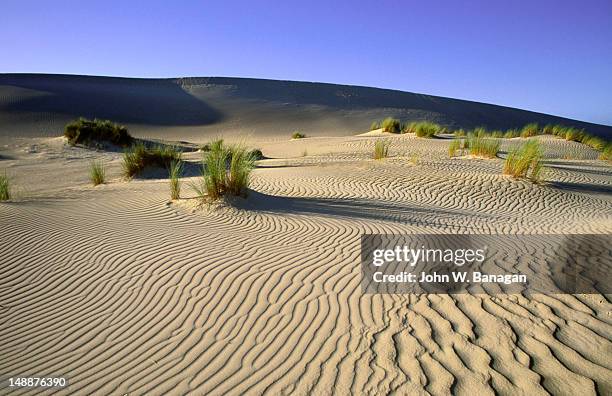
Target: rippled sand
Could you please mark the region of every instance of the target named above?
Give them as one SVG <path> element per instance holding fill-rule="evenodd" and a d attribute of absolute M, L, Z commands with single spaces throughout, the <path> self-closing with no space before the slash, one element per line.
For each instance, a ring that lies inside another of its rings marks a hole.
<path fill-rule="evenodd" d="M 249 141 L 271 158 L 257 162 L 249 198 L 219 207 L 197 207 L 192 199 L 168 203 L 168 181 L 152 177 L 126 182 L 120 179 L 120 154 L 65 147 L 61 139 L 28 139 L 4 147 L 0 164 L 13 176 L 21 197 L 0 205 L 0 374 L 64 374 L 72 385 L 56 394 L 350 394 L 581 394 L 612 394 L 612 305 L 605 295 L 498 295 L 362 295 L 360 287 L 359 236 L 364 233 L 611 233 L 612 229 L 612 167 L 586 146 L 542 136 L 548 164 L 542 186 L 500 175 L 503 161 L 447 157 L 448 140 L 393 136 L 389 159 L 374 162 L 370 157 L 376 137 L 315 138 L 298 140 Z M 108 160 L 110 183 L 94 188 L 87 184 L 88 158 Z M 194 197 L 186 179 L 182 190 L 185 198 Z M 521 139 L 504 141 L 503 152 Z M 185 157 L 195 163 L 201 154 L 192 152 Z"/>

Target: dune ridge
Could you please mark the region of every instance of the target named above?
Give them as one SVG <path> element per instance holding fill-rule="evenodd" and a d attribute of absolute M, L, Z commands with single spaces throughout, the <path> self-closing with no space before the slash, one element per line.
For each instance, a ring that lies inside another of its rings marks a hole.
<path fill-rule="evenodd" d="M 391 116 L 406 120 L 432 120 L 448 127 L 469 129 L 480 126 L 496 129 L 519 128 L 531 122 L 572 125 L 603 137 L 612 138 L 612 127 L 573 120 L 529 111 L 482 103 L 386 89 L 321 83 L 221 77 L 199 77 L 160 79 L 145 79 L 68 75 L 24 74 L 0 74 L 0 138 L 21 137 L 47 137 L 60 135 L 66 123 L 81 116 L 105 118 L 128 125 L 132 133 L 139 137 L 167 138 L 173 136 L 180 140 L 203 141 L 217 135 L 234 136 L 238 134 L 266 138 L 283 138 L 298 129 L 310 136 L 344 136 L 366 131 L 372 121 Z"/>

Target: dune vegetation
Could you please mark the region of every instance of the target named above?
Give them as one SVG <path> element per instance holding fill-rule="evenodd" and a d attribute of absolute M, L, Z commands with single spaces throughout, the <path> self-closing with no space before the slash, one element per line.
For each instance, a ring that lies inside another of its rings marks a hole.
<path fill-rule="evenodd" d="M 100 161 L 95 160 L 90 162 L 89 170 L 89 174 L 90 180 L 94 186 L 100 185 L 105 183 L 106 177 L 106 171 L 104 163 Z"/>
<path fill-rule="evenodd" d="M 181 178 L 183 171 L 183 162 L 179 160 L 173 160 L 170 165 L 169 170 L 170 192 L 171 200 L 176 200 L 180 198 L 181 186 L 180 178 Z"/>
<path fill-rule="evenodd" d="M 108 120 L 101 120 L 97 119 L 91 120 L 81 118 L 70 123 L 65 126 L 64 135 L 71 145 L 82 144 L 97 144 L 106 142 L 121 146 L 128 145 L 133 141 L 126 127 L 116 124 Z"/>
<path fill-rule="evenodd" d="M 501 141 L 498 139 L 487 137 L 487 135 L 479 134 L 469 134 L 464 146 L 468 149 L 470 155 L 486 158 L 494 158 L 496 157 L 501 145 Z"/>
<path fill-rule="evenodd" d="M 292 139 L 301 139 L 306 137 L 306 135 L 298 131 L 294 131 L 292 134 Z"/>
<path fill-rule="evenodd" d="M 388 156 L 388 152 L 390 144 L 388 141 L 384 140 L 378 140 L 375 142 L 374 149 L 373 158 L 377 160 L 387 158 Z"/>
<path fill-rule="evenodd" d="M 169 168 L 172 162 L 181 160 L 181 153 L 176 147 L 167 145 L 159 145 L 149 148 L 142 143 L 138 143 L 124 151 L 122 167 L 124 176 L 130 178 L 139 175 L 146 167 L 153 166 Z"/>
<path fill-rule="evenodd" d="M 383 130 L 383 132 L 395 133 L 399 133 L 401 129 L 401 127 L 400 120 L 390 117 L 386 117 L 382 122 L 381 126 Z"/>
<path fill-rule="evenodd" d="M 9 178 L 5 172 L 4 174 L 0 174 L 0 201 L 5 201 L 11 199 L 11 183 Z"/>
<path fill-rule="evenodd" d="M 223 141 L 218 140 L 212 143 L 210 152 L 202 159 L 202 177 L 198 182 L 192 183 L 192 187 L 201 200 L 215 201 L 227 195 L 236 196 L 246 196 L 251 173 L 254 166 L 254 160 L 252 152 L 247 150 L 243 145 L 234 145 L 228 146 L 223 144 Z"/>
<path fill-rule="evenodd" d="M 538 141 L 534 140 L 530 140 L 510 151 L 505 161 L 503 169 L 503 173 L 514 177 L 515 178 L 527 178 L 534 182 L 540 181 L 541 177 L 541 172 L 543 167 L 542 156 L 542 150 Z"/>

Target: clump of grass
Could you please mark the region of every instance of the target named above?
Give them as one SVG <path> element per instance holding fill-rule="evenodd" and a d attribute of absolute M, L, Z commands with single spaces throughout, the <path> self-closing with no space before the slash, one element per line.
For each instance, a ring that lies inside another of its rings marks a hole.
<path fill-rule="evenodd" d="M 202 178 L 199 184 L 192 184 L 192 186 L 201 199 L 217 200 L 226 195 L 244 196 L 248 187 L 250 175 L 254 165 L 253 154 L 241 145 L 231 146 L 226 146 L 221 142 L 216 144 L 213 144 L 209 153 L 203 161 L 202 174 Z"/>
<path fill-rule="evenodd" d="M 389 142 L 388 142 L 384 140 L 377 140 L 375 143 L 374 149 L 373 158 L 377 160 L 387 158 L 388 156 Z"/>
<path fill-rule="evenodd" d="M 503 138 L 504 134 L 501 130 L 496 130 L 492 132 L 491 132 L 490 136 L 493 138 Z"/>
<path fill-rule="evenodd" d="M 548 135 L 552 135 L 554 130 L 554 125 L 550 124 L 546 124 L 542 129 L 542 134 Z"/>
<path fill-rule="evenodd" d="M 599 158 L 603 160 L 612 161 L 612 143 L 608 143 L 606 147 L 603 150 L 599 157 Z"/>
<path fill-rule="evenodd" d="M 524 138 L 532 137 L 537 135 L 540 133 L 540 129 L 538 124 L 536 123 L 531 123 L 526 125 L 522 128 L 520 136 Z"/>
<path fill-rule="evenodd" d="M 445 130 L 440 125 L 432 122 L 426 121 L 411 123 L 408 129 L 408 131 L 415 133 L 417 137 L 431 138 L 435 137 L 439 133 L 441 133 Z"/>
<path fill-rule="evenodd" d="M 454 132 L 455 137 L 465 137 L 467 135 L 465 131 L 466 130 L 460 129 Z"/>
<path fill-rule="evenodd" d="M 590 147 L 597 150 L 604 150 L 607 144 L 605 140 L 597 136 L 590 135 L 585 133 L 583 137 L 582 138 L 582 143 L 585 144 Z"/>
<path fill-rule="evenodd" d="M 449 157 L 451 158 L 455 157 L 458 151 L 462 154 L 463 148 L 463 141 L 460 139 L 455 139 L 450 143 L 449 148 Z"/>
<path fill-rule="evenodd" d="M 89 171 L 90 180 L 95 187 L 100 184 L 104 184 L 106 179 L 106 170 L 103 161 L 91 161 Z"/>
<path fill-rule="evenodd" d="M 175 160 L 171 162 L 169 170 L 170 192 L 171 200 L 176 200 L 180 198 L 181 185 L 180 181 L 183 171 L 183 162 L 179 160 Z"/>
<path fill-rule="evenodd" d="M 147 148 L 144 144 L 140 143 L 123 152 L 123 172 L 125 177 L 131 178 L 141 173 L 146 167 L 153 166 L 164 167 L 168 168 L 173 161 L 181 161 L 181 153 L 175 146 L 156 146 L 152 148 Z"/>
<path fill-rule="evenodd" d="M 262 149 L 254 149 L 250 151 L 250 154 L 254 161 L 255 160 L 260 160 L 265 158 L 261 150 Z"/>
<path fill-rule="evenodd" d="M 516 129 L 508 129 L 504 134 L 504 138 L 508 139 L 513 138 L 519 137 L 521 132 Z"/>
<path fill-rule="evenodd" d="M 370 131 L 376 130 L 381 128 L 381 123 L 378 121 L 373 121 L 370 125 Z"/>
<path fill-rule="evenodd" d="M 469 150 L 470 154 L 475 156 L 487 158 L 495 158 L 498 152 L 502 142 L 498 139 L 488 138 L 482 135 L 472 134 L 469 135 L 465 145 Z"/>
<path fill-rule="evenodd" d="M 572 141 L 581 142 L 584 136 L 584 131 L 576 129 L 577 128 L 571 127 L 567 127 L 565 130 L 565 134 L 564 138 L 569 141 Z"/>
<path fill-rule="evenodd" d="M 71 145 L 97 143 L 105 141 L 112 143 L 116 145 L 125 146 L 131 143 L 132 139 L 126 127 L 116 124 L 108 120 L 97 120 L 99 119 L 90 120 L 81 118 L 70 123 L 65 126 L 64 135 L 68 140 Z"/>
<path fill-rule="evenodd" d="M 517 147 L 511 151 L 505 161 L 503 173 L 513 176 L 515 178 L 527 178 L 535 182 L 539 182 L 543 165 L 542 160 L 542 153 L 539 142 L 535 140 L 530 140 L 522 145 Z"/>
<path fill-rule="evenodd" d="M 401 129 L 400 126 L 400 121 L 397 119 L 390 117 L 386 117 L 382 122 L 381 126 L 384 132 L 397 133 L 399 133 Z"/>
<path fill-rule="evenodd" d="M 10 179 L 5 172 L 4 174 L 0 174 L 0 201 L 5 201 L 11 199 L 11 184 Z"/>
<path fill-rule="evenodd" d="M 413 153 L 410 157 L 410 162 L 415 166 L 420 164 L 421 160 L 420 155 L 415 153 Z"/>
<path fill-rule="evenodd" d="M 301 139 L 306 137 L 306 135 L 298 131 L 294 131 L 292 135 L 292 138 L 295 139 Z"/>
<path fill-rule="evenodd" d="M 480 138 L 489 136 L 489 134 L 485 127 L 478 127 L 473 130 L 472 135 L 473 135 Z"/>

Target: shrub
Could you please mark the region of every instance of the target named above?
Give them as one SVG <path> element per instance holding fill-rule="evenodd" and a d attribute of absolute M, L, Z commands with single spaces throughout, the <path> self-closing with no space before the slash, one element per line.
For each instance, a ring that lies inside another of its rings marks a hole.
<path fill-rule="evenodd" d="M 373 158 L 377 160 L 381 159 L 389 157 L 388 156 L 389 142 L 388 142 L 384 140 L 378 140 L 375 142 Z"/>
<path fill-rule="evenodd" d="M 81 118 L 70 123 L 65 126 L 64 135 L 68 140 L 71 145 L 82 144 L 89 144 L 93 142 L 101 142 L 106 141 L 116 145 L 125 146 L 131 143 L 132 139 L 128 132 L 127 128 L 114 123 L 108 120 L 97 120 L 99 119 L 90 120 Z"/>
<path fill-rule="evenodd" d="M 498 139 L 487 138 L 482 136 L 474 135 L 469 135 L 466 143 L 466 147 L 468 148 L 471 155 L 487 158 L 495 158 L 498 152 L 502 142 Z"/>
<path fill-rule="evenodd" d="M 294 131 L 292 135 L 292 138 L 295 139 L 301 139 L 306 137 L 305 134 L 301 133 L 298 131 Z"/>
<path fill-rule="evenodd" d="M 172 162 L 181 160 L 181 153 L 175 146 L 156 146 L 152 148 L 148 148 L 140 142 L 124 152 L 123 157 L 123 170 L 124 176 L 131 178 L 141 173 L 147 166 L 156 166 L 169 168 Z"/>
<path fill-rule="evenodd" d="M 175 200 L 180 198 L 180 194 L 181 188 L 180 179 L 182 175 L 183 169 L 183 162 L 179 160 L 175 160 L 171 162 L 169 170 L 170 192 L 171 200 Z"/>
<path fill-rule="evenodd" d="M 441 133 L 444 129 L 438 124 L 426 121 L 420 122 L 411 125 L 411 130 L 415 133 L 417 137 L 421 137 L 430 138 L 435 137 L 436 134 Z"/>
<path fill-rule="evenodd" d="M 227 194 L 238 196 L 245 195 L 253 165 L 252 153 L 241 146 L 231 146 L 227 147 L 221 143 L 219 144 L 211 145 L 211 151 L 203 161 L 202 174 L 202 178 L 199 184 L 192 184 L 192 186 L 201 199 L 207 198 L 212 201 L 217 200 Z"/>
<path fill-rule="evenodd" d="M 532 137 L 538 135 L 540 131 L 539 126 L 537 123 L 531 123 L 526 125 L 522 128 L 520 136 L 524 138 Z"/>
<path fill-rule="evenodd" d="M 11 185 L 9 177 L 8 177 L 5 172 L 4 174 L 0 175 L 0 201 L 5 201 L 11 199 Z"/>
<path fill-rule="evenodd" d="M 542 154 L 539 143 L 535 140 L 531 140 L 517 147 L 511 151 L 506 159 L 503 170 L 503 173 L 513 176 L 515 178 L 527 178 L 535 182 L 539 181 L 542 168 Z"/>
<path fill-rule="evenodd" d="M 385 118 L 382 122 L 382 128 L 384 132 L 397 133 L 401 132 L 400 131 L 400 122 L 399 120 L 394 118 L 388 117 L 389 118 Z"/>
<path fill-rule="evenodd" d="M 94 186 L 105 183 L 105 177 L 106 173 L 104 163 L 101 161 L 92 161 L 90 164 L 89 174 L 90 180 Z"/>
<path fill-rule="evenodd" d="M 380 129 L 381 127 L 381 125 L 379 121 L 373 121 L 370 126 L 370 131 Z"/>

